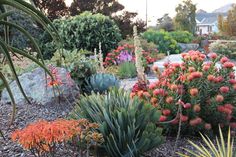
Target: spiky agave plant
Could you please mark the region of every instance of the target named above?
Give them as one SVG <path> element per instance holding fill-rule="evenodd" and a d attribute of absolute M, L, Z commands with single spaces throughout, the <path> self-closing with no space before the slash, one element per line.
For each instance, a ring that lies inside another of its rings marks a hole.
<path fill-rule="evenodd" d="M 234 149 L 234 141 L 235 140 L 231 139 L 231 135 L 230 128 L 228 132 L 227 143 L 225 142 L 220 126 L 219 128 L 219 137 L 220 138 L 216 137 L 216 147 L 213 143 L 209 137 L 204 135 L 200 134 L 203 140 L 206 147 L 201 144 L 200 146 L 199 146 L 191 141 L 188 142 L 191 144 L 195 149 L 196 147 L 196 151 L 185 149 L 191 156 L 192 157 L 235 157 L 236 155 L 236 154 L 233 149 Z M 189 155 L 185 155 L 180 153 L 176 153 L 182 157 L 190 157 Z"/>
<path fill-rule="evenodd" d="M 0 23 L 4 28 L 4 33 L 0 38 L 0 57 L 1 55 L 2 59 L 0 62 L 1 66 L 0 67 L 0 82 L 2 82 L 2 84 L 7 90 L 11 99 L 13 107 L 13 111 L 11 119 L 11 123 L 13 122 L 15 113 L 16 111 L 16 107 L 13 94 L 12 93 L 10 88 L 6 77 L 3 73 L 1 68 L 4 64 L 8 64 L 20 90 L 27 101 L 29 102 L 25 93 L 18 78 L 12 59 L 12 56 L 23 56 L 31 60 L 37 64 L 44 69 L 46 73 L 50 75 L 52 78 L 52 76 L 49 71 L 46 67 L 43 60 L 41 51 L 34 38 L 22 27 L 18 25 L 13 22 L 8 22 L 8 17 L 12 15 L 14 12 L 14 10 L 6 10 L 6 6 L 17 9 L 25 13 L 30 16 L 34 20 L 43 26 L 45 30 L 47 30 L 58 45 L 59 47 L 60 43 L 60 38 L 56 30 L 48 18 L 47 18 L 39 11 L 31 5 L 28 3 L 22 0 L 0 0 Z M 28 38 L 37 52 L 37 56 L 32 55 L 26 51 L 12 46 L 9 42 L 9 27 L 14 28 L 20 32 Z"/>

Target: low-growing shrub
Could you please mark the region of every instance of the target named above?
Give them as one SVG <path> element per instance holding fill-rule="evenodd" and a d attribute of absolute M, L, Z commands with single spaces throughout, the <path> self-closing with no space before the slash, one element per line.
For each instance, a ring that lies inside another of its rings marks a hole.
<path fill-rule="evenodd" d="M 174 31 L 169 33 L 171 37 L 179 43 L 189 43 L 193 40 L 193 36 L 190 32 L 186 31 Z"/>
<path fill-rule="evenodd" d="M 172 38 L 169 33 L 162 30 L 160 31 L 158 31 L 150 29 L 143 33 L 142 37 L 148 41 L 148 42 L 152 42 L 156 44 L 157 46 L 158 51 L 161 53 L 167 53 L 168 50 L 170 54 L 176 54 L 180 53 L 180 48 L 177 43 L 177 41 Z"/>
<path fill-rule="evenodd" d="M 227 56 L 231 58 L 231 57 L 235 58 L 234 54 L 236 51 L 236 43 L 232 43 L 228 42 L 229 43 L 222 43 L 221 41 L 217 41 L 212 43 L 211 43 L 209 47 L 209 49 L 213 52 Z"/>
<path fill-rule="evenodd" d="M 216 41 L 216 42 L 211 43 L 209 46 L 210 51 L 220 54 L 222 54 L 228 56 L 230 56 L 228 55 L 232 52 L 229 48 L 228 50 L 228 45 L 227 47 L 226 43 L 221 43 L 220 41 Z"/>
<path fill-rule="evenodd" d="M 182 125 L 181 129 L 181 133 L 186 134 L 194 134 L 200 131 L 210 132 L 218 130 L 218 125 L 225 127 L 230 126 L 234 128 L 236 127 L 235 118 L 234 118 L 236 111 L 234 105 L 236 101 L 236 82 L 234 70 L 234 64 L 227 58 L 218 56 L 214 53 L 210 54 L 211 61 L 207 62 L 204 62 L 206 56 L 198 51 L 190 51 L 190 52 L 182 54 L 183 60 L 182 64 L 177 63 L 167 64 L 169 63 L 164 64 L 165 68 L 163 72 L 158 74 L 158 81 L 149 85 L 149 87 L 145 89 L 138 86 L 134 86 L 131 96 L 137 95 L 141 98 L 145 99 L 162 111 L 162 115 L 160 119 L 160 122 L 170 121 L 171 122 L 163 125 L 166 131 L 175 133 L 181 120 Z M 158 67 L 154 67 L 154 70 L 158 71 Z M 219 61 L 220 64 L 215 64 Z"/>
<path fill-rule="evenodd" d="M 119 66 L 118 72 L 117 74 L 120 78 L 124 79 L 122 78 L 132 78 L 137 76 L 137 73 L 135 64 L 131 62 L 125 62 L 120 65 Z"/>
<path fill-rule="evenodd" d="M 141 156 L 145 152 L 149 150 L 158 146 L 163 140 L 161 133 L 163 129 L 156 127 L 156 122 L 159 118 L 160 114 L 152 105 L 146 104 L 142 101 L 135 99 L 131 100 L 128 92 L 126 92 L 120 89 L 112 89 L 107 95 L 93 94 L 89 96 L 82 97 L 76 106 L 74 110 L 70 116 L 75 119 L 84 118 L 88 118 L 91 122 L 95 122 L 100 125 L 99 132 L 103 135 L 104 139 L 103 147 L 104 147 L 108 155 L 116 157 L 120 156 L 124 157 L 135 156 Z"/>
<path fill-rule="evenodd" d="M 113 65 L 111 66 L 107 66 L 105 69 L 105 73 L 113 74 L 113 75 L 117 76 L 118 72 L 119 66 Z"/>
<path fill-rule="evenodd" d="M 108 17 L 101 14 L 93 14 L 89 12 L 85 12 L 81 14 L 67 19 L 58 19 L 52 22 L 58 30 L 61 38 L 64 43 L 63 48 L 68 50 L 75 49 L 84 49 L 94 51 L 94 47 L 98 49 L 100 41 L 102 46 L 102 51 L 104 56 L 111 50 L 117 47 L 118 43 L 121 39 L 120 31 L 115 22 Z M 45 32 L 42 37 L 40 41 L 41 45 L 43 49 L 44 55 L 45 58 L 49 58 L 53 56 L 53 51 L 55 53 L 54 44 L 49 36 L 47 32 Z"/>
<path fill-rule="evenodd" d="M 11 136 L 12 140 L 19 143 L 24 149 L 31 151 L 33 155 L 38 156 L 55 156 L 58 150 L 59 146 L 65 146 L 65 144 L 71 141 L 76 147 L 81 146 L 76 150 L 80 150 L 82 154 L 85 150 L 87 151 L 94 146 L 101 144 L 103 141 L 103 136 L 94 130 L 100 126 L 95 123 L 90 123 L 87 119 L 71 120 L 57 119 L 59 120 L 51 121 L 51 122 L 44 120 L 39 121 L 28 125 L 26 128 L 14 131 Z"/>
<path fill-rule="evenodd" d="M 73 51 L 65 50 L 59 50 L 55 52 L 53 57 L 51 58 L 50 63 L 56 66 L 58 66 L 66 68 L 70 73 L 72 79 L 77 83 L 80 88 L 83 88 L 86 79 L 96 73 L 96 66 L 95 61 L 84 55 L 88 54 L 92 53 L 92 52 L 84 50 L 71 50 Z"/>
<path fill-rule="evenodd" d="M 98 73 L 99 74 L 95 74 L 86 79 L 85 91 L 87 91 L 89 93 L 93 92 L 98 93 L 96 92 L 103 93 L 107 91 L 111 88 L 114 87 L 119 88 L 120 81 L 113 75 L 112 74 Z"/>

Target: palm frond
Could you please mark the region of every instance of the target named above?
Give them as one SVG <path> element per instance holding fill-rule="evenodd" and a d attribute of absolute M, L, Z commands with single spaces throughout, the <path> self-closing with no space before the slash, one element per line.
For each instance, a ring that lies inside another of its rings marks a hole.
<path fill-rule="evenodd" d="M 5 9 L 5 6 L 9 6 L 13 8 L 17 9 L 25 13 L 31 17 L 34 20 L 43 26 L 44 29 L 51 35 L 55 42 L 58 48 L 60 49 L 62 45 L 61 41 L 56 29 L 48 18 L 45 16 L 38 10 L 28 3 L 22 0 L 0 0 L 0 24 L 3 25 L 4 29 L 4 36 L 0 36 L 0 53 L 5 59 L 6 60 L 0 64 L 8 64 L 19 88 L 21 92 L 27 101 L 30 103 L 30 102 L 27 98 L 26 94 L 25 94 L 19 79 L 16 72 L 14 63 L 12 59 L 12 54 L 17 55 L 21 55 L 29 59 L 37 64 L 42 68 L 44 69 L 46 73 L 50 75 L 53 79 L 53 77 L 50 72 L 45 65 L 40 48 L 39 47 L 34 38 L 22 27 L 18 25 L 11 21 L 11 22 L 8 21 L 8 17 L 12 15 L 14 13 L 14 9 L 9 11 Z M 10 45 L 9 40 L 9 28 L 11 27 L 16 29 L 29 39 L 37 53 L 37 55 L 39 59 L 35 56 L 29 54 L 27 51 L 19 49 Z M 13 94 L 8 83 L 7 79 L 1 71 L 0 74 L 0 80 L 1 84 L 0 85 L 5 87 L 8 93 L 10 98 L 13 105 L 13 111 L 11 120 L 11 124 L 14 120 L 14 118 L 16 111 L 16 106 Z"/>

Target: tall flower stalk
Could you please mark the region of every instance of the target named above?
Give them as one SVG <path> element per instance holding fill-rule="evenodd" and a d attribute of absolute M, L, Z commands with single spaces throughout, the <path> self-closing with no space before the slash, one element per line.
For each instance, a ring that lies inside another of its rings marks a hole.
<path fill-rule="evenodd" d="M 137 31 L 137 26 L 135 26 L 133 27 L 134 39 L 135 55 L 135 63 L 137 71 L 138 79 L 139 82 L 143 82 L 147 83 L 147 80 L 144 72 L 145 70 L 143 66 L 142 58 L 142 54 L 143 48 L 142 50 L 141 45 Z"/>
<path fill-rule="evenodd" d="M 99 42 L 99 58 L 100 72 L 102 72 L 103 74 L 104 70 L 103 61 L 103 57 L 101 45 L 101 42 Z"/>

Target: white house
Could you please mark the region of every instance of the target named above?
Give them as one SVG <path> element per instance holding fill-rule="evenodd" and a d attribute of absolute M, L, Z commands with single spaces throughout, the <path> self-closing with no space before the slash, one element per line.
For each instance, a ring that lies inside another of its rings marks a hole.
<path fill-rule="evenodd" d="M 202 35 L 202 34 L 206 34 L 217 33 L 218 31 L 218 23 L 217 18 L 213 17 L 207 17 L 209 18 L 205 18 L 200 21 L 199 22 L 196 18 L 197 27 L 196 25 L 196 33 Z"/>

